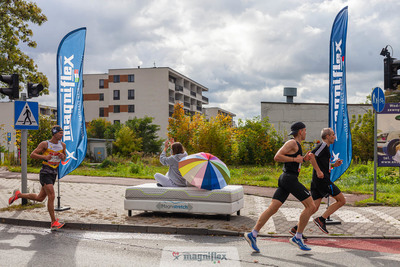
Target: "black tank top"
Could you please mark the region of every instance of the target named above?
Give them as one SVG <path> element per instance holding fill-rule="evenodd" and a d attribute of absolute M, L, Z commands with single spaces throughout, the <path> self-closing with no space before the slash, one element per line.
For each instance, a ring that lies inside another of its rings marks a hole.
<path fill-rule="evenodd" d="M 293 162 L 285 162 L 283 168 L 283 172 L 288 173 L 294 174 L 298 175 L 300 171 L 301 165 L 301 163 Z M 287 155 L 286 156 L 295 158 L 296 157 L 299 155 L 302 155 L 302 149 L 300 144 L 296 141 L 296 142 L 298 146 L 298 150 L 296 153 Z"/>

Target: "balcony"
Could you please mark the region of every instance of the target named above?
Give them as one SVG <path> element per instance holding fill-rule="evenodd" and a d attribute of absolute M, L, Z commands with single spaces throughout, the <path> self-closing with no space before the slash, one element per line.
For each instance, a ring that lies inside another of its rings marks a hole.
<path fill-rule="evenodd" d="M 175 91 L 179 92 L 183 92 L 183 86 L 177 85 L 175 85 Z"/>
<path fill-rule="evenodd" d="M 202 112 L 202 107 L 200 106 L 198 106 L 196 107 L 197 111 Z"/>
<path fill-rule="evenodd" d="M 188 102 L 184 102 L 184 107 L 189 108 L 190 108 L 190 103 Z"/>
<path fill-rule="evenodd" d="M 195 93 L 197 92 L 191 91 L 190 90 L 190 95 L 194 97 L 196 97 L 197 94 Z"/>
<path fill-rule="evenodd" d="M 169 89 L 174 90 L 176 86 L 176 84 L 170 81 L 169 82 Z"/>
<path fill-rule="evenodd" d="M 169 96 L 169 102 L 174 103 L 175 99 L 173 96 Z"/>
<path fill-rule="evenodd" d="M 202 101 L 206 104 L 210 103 L 209 102 L 208 98 L 204 96 L 202 96 Z"/>

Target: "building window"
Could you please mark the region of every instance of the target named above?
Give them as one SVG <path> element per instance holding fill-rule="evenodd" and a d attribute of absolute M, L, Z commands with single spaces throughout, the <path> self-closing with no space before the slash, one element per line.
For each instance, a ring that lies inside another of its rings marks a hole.
<path fill-rule="evenodd" d="M 114 120 L 114 124 L 120 124 L 120 120 Z"/>
<path fill-rule="evenodd" d="M 135 98 L 134 89 L 130 89 L 129 91 L 128 89 L 128 99 L 134 99 Z"/>
<path fill-rule="evenodd" d="M 120 105 L 115 105 L 112 107 L 114 107 L 113 111 L 114 109 L 114 113 L 120 113 Z"/>
<path fill-rule="evenodd" d="M 101 93 L 99 95 L 99 101 L 104 101 L 104 95 L 105 94 Z"/>
<path fill-rule="evenodd" d="M 113 82 L 115 83 L 119 83 L 120 81 L 120 75 L 114 75 L 113 78 Z"/>
<path fill-rule="evenodd" d="M 99 108 L 99 117 L 104 117 L 104 108 Z"/>
<path fill-rule="evenodd" d="M 99 82 L 99 88 L 104 88 L 104 79 L 100 79 Z"/>
<path fill-rule="evenodd" d="M 134 82 L 135 78 L 134 74 L 130 74 L 132 75 L 128 75 L 128 82 Z"/>
<path fill-rule="evenodd" d="M 114 90 L 113 93 L 113 100 L 120 100 L 120 90 Z"/>
<path fill-rule="evenodd" d="M 134 113 L 135 111 L 135 106 L 133 105 L 128 105 L 128 113 Z"/>

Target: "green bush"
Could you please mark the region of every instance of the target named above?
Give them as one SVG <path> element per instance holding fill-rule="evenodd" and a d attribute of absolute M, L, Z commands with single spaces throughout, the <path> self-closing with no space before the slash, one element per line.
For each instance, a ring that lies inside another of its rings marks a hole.
<path fill-rule="evenodd" d="M 135 162 L 137 163 L 130 163 L 129 168 L 130 173 L 135 174 L 139 174 L 143 172 L 144 168 L 144 166 L 142 162 L 140 161 Z"/>
<path fill-rule="evenodd" d="M 106 158 L 102 163 L 98 165 L 98 168 L 103 169 L 107 168 L 111 166 L 115 166 L 118 164 L 109 158 Z"/>

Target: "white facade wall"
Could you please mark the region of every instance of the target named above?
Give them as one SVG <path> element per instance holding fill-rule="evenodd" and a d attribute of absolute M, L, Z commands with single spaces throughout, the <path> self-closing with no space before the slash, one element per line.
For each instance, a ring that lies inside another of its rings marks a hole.
<path fill-rule="evenodd" d="M 282 134 L 285 140 L 289 139 L 288 133 L 290 133 L 290 127 L 292 123 L 299 121 L 304 122 L 307 128 L 306 142 L 312 142 L 316 140 L 320 140 L 321 129 L 329 126 L 329 105 L 326 103 L 296 103 L 274 102 L 261 102 L 261 119 L 268 117 L 269 121 L 280 134 Z M 371 104 L 347 104 L 348 108 L 349 120 L 351 120 L 353 114 L 357 116 L 360 114 L 364 114 L 369 110 L 373 109 Z"/>

